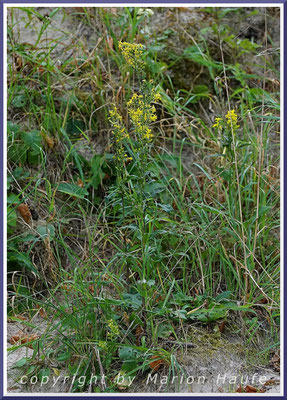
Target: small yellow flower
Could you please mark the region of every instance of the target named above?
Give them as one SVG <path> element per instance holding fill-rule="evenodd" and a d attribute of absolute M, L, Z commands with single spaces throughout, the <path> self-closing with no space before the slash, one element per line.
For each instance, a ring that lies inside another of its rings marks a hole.
<path fill-rule="evenodd" d="M 154 96 L 154 101 L 156 102 L 161 101 L 161 97 L 160 93 L 156 93 Z"/>
<path fill-rule="evenodd" d="M 109 327 L 110 331 L 108 334 L 108 336 L 118 336 L 120 333 L 119 328 L 117 324 L 114 320 L 111 319 L 107 321 L 108 329 Z"/>
<path fill-rule="evenodd" d="M 220 122 L 224 119 L 220 118 L 215 118 L 215 124 L 211 127 L 216 128 L 222 129 L 222 122 Z"/>
<path fill-rule="evenodd" d="M 239 128 L 239 124 L 238 126 L 237 123 L 238 116 L 235 111 L 234 109 L 229 111 L 228 112 L 225 116 L 228 125 L 233 127 L 235 129 Z"/>
<path fill-rule="evenodd" d="M 144 46 L 141 44 L 136 44 L 125 42 L 119 42 L 119 49 L 121 50 L 124 57 L 127 63 L 128 64 L 134 68 L 138 69 L 142 69 L 144 65 L 143 58 Z"/>
<path fill-rule="evenodd" d="M 108 346 L 106 341 L 98 341 L 98 347 L 103 350 L 106 351 L 108 351 Z"/>

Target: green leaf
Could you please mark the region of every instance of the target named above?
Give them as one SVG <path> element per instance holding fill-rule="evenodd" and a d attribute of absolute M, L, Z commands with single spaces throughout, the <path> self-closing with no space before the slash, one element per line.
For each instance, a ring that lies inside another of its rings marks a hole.
<path fill-rule="evenodd" d="M 180 310 L 176 310 L 171 313 L 176 317 L 180 318 L 181 319 L 187 319 L 187 311 L 182 309 Z"/>
<path fill-rule="evenodd" d="M 218 302 L 220 302 L 222 300 L 229 299 L 232 293 L 231 291 L 225 291 L 221 293 L 217 296 L 216 296 L 215 300 Z"/>
<path fill-rule="evenodd" d="M 23 358 L 19 360 L 14 364 L 13 368 L 19 368 L 23 366 L 27 363 L 28 359 L 29 358 L 24 357 Z"/>
<path fill-rule="evenodd" d="M 78 198 L 83 199 L 88 195 L 88 191 L 85 189 L 75 184 L 66 183 L 62 183 L 58 186 L 57 190 L 64 193 Z"/>
<path fill-rule="evenodd" d="M 38 376 L 38 377 L 40 380 L 44 377 L 48 377 L 50 374 L 50 369 L 48 368 L 43 368 L 39 371 Z"/>
<path fill-rule="evenodd" d="M 34 265 L 31 261 L 28 255 L 15 250 L 10 251 L 8 250 L 7 258 L 9 263 L 15 263 L 18 265 L 26 267 L 29 270 L 33 272 L 37 275 L 38 275 L 38 272 Z"/>
<path fill-rule="evenodd" d="M 63 353 L 61 353 L 56 357 L 57 361 L 61 361 L 60 362 L 68 360 L 71 358 L 71 353 L 67 352 Z"/>
<path fill-rule="evenodd" d="M 146 192 L 152 196 L 153 196 L 164 191 L 166 188 L 167 187 L 163 184 L 159 182 L 152 182 L 145 185 L 145 192 Z"/>
<path fill-rule="evenodd" d="M 19 125 L 16 124 L 10 121 L 7 121 L 7 129 L 8 133 L 17 133 L 20 129 Z"/>
<path fill-rule="evenodd" d="M 41 136 L 40 131 L 34 130 L 35 131 L 26 132 L 22 132 L 21 134 L 21 138 L 24 142 L 29 148 L 33 149 L 33 154 L 35 155 L 40 154 L 41 150 L 41 144 L 42 140 Z"/>
<path fill-rule="evenodd" d="M 19 200 L 19 195 L 11 194 L 7 196 L 7 203 L 10 204 L 17 204 L 21 203 L 20 198 Z"/>
<path fill-rule="evenodd" d="M 16 163 L 19 163 L 24 164 L 26 160 L 27 156 L 27 152 L 28 148 L 25 146 L 22 145 L 24 144 L 13 143 L 13 145 L 9 147 L 8 152 L 8 158 Z"/>
<path fill-rule="evenodd" d="M 168 338 L 171 334 L 173 331 L 173 329 L 171 325 L 167 323 L 162 323 L 164 324 L 159 324 L 158 327 L 157 334 L 159 338 Z"/>
<path fill-rule="evenodd" d="M 138 294 L 130 294 L 127 293 L 123 294 L 124 301 L 125 299 L 126 301 L 126 303 L 134 309 L 139 309 L 142 305 L 142 297 Z"/>
<path fill-rule="evenodd" d="M 173 207 L 169 204 L 164 204 L 158 203 L 157 205 L 163 210 L 167 212 L 168 212 L 168 213 L 173 211 Z"/>
<path fill-rule="evenodd" d="M 244 50 L 251 51 L 255 50 L 259 47 L 261 46 L 247 39 L 243 39 L 245 40 L 240 40 L 239 42 L 239 46 L 243 48 Z"/>
<path fill-rule="evenodd" d="M 201 310 L 201 311 L 198 315 L 194 314 L 192 314 L 190 315 L 196 317 L 196 319 L 202 322 L 210 322 L 215 321 L 219 319 L 224 318 L 226 315 L 227 311 L 225 308 L 219 309 L 221 308 L 216 308 L 212 310 Z"/>
<path fill-rule="evenodd" d="M 28 368 L 27 375 L 31 375 L 35 370 L 37 366 L 36 365 L 32 365 Z"/>
<path fill-rule="evenodd" d="M 126 346 L 119 348 L 119 358 L 124 361 L 136 361 L 139 355 L 140 354 L 138 350 L 132 347 Z"/>
<path fill-rule="evenodd" d="M 208 94 L 209 91 L 207 86 L 205 85 L 195 85 L 192 91 L 193 93 L 198 95 L 201 94 Z"/>
<path fill-rule="evenodd" d="M 121 370 L 125 372 L 130 372 L 136 370 L 138 366 L 138 363 L 134 360 L 130 360 L 128 361 L 124 361 L 122 365 Z"/>
<path fill-rule="evenodd" d="M 37 229 L 37 231 L 43 240 L 49 236 L 51 240 L 55 238 L 55 229 L 53 225 L 52 224 L 48 224 L 46 225 L 38 226 Z"/>
<path fill-rule="evenodd" d="M 14 107 L 18 108 L 22 108 L 23 107 L 27 104 L 28 100 L 27 96 L 25 94 L 21 94 L 14 97 L 11 103 Z"/>
<path fill-rule="evenodd" d="M 17 214 L 15 208 L 7 207 L 7 225 L 11 227 L 15 227 L 17 223 Z"/>
<path fill-rule="evenodd" d="M 67 122 L 66 128 L 66 132 L 71 136 L 80 134 L 83 131 L 85 131 L 85 124 L 82 120 L 70 119 Z"/>

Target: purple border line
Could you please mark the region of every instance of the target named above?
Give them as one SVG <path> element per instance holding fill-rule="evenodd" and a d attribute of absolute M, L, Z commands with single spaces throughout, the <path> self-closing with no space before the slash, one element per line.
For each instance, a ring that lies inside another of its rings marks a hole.
<path fill-rule="evenodd" d="M 0 34 L 0 87 L 2 91 L 0 98 L 0 115 L 2 116 L 0 126 L 0 131 L 2 134 L 0 138 L 0 159 L 1 163 L 0 172 L 0 208 L 2 212 L 0 235 L 0 242 L 1 262 L 2 266 L 0 274 L 0 283 L 3 290 L 3 274 L 4 270 L 3 255 L 3 243 L 4 239 L 3 230 L 3 212 L 4 208 L 3 199 L 3 177 L 6 170 L 3 166 L 4 148 L 3 149 L 4 128 L 4 100 L 2 95 L 4 94 L 3 55 L 4 31 L 3 23 L 1 23 Z M 92 397 L 83 395 L 71 396 L 61 396 L 61 394 L 54 396 L 44 396 L 39 394 L 38 396 L 17 396 L 17 394 L 10 396 L 4 396 L 3 391 L 3 348 L 1 344 L 0 349 L 0 363 L 1 367 L 0 386 L 0 400 L 5 399 L 17 399 L 28 400 L 42 398 L 48 400 L 52 400 L 58 397 L 66 399 L 81 399 L 86 398 L 109 399 L 123 399 L 130 400 L 132 397 L 112 395 L 106 396 L 96 395 Z M 41 1 L 31 0 L 26 3 L 33 4 L 49 3 L 60 4 L 91 4 L 99 6 L 109 3 L 120 4 L 128 4 L 118 0 L 102 0 L 100 4 L 91 0 L 70 0 L 72 1 L 64 0 L 60 1 L 56 0 L 51 0 Z M 259 4 L 283 4 L 283 20 L 284 26 L 287 26 L 287 0 L 276 1 L 272 0 L 250 1 L 236 0 L 238 1 L 224 0 L 218 4 Z M 216 1 L 205 0 L 198 0 L 194 3 L 187 0 L 182 0 L 177 3 L 171 0 L 158 0 L 153 2 L 146 0 L 137 0 L 130 3 L 147 4 L 174 4 L 216 4 Z M 244 399 L 267 399 L 269 395 L 255 396 L 241 396 L 236 394 L 228 396 L 213 396 L 216 398 L 233 399 L 231 398 Z M 284 47 L 283 51 L 284 61 L 284 77 L 287 77 L 287 29 L 284 29 Z M 24 1 L 18 0 L 0 0 L 0 21 L 3 22 L 3 16 L 4 4 L 23 4 Z M 280 221 L 284 224 L 284 257 L 286 253 L 287 243 L 287 237 L 285 237 L 285 227 L 287 224 L 287 205 L 284 201 L 284 221 Z M 0 338 L 3 345 L 3 312 L 4 308 L 3 299 L 3 292 L 2 294 L 0 304 L 1 321 Z M 285 120 L 284 129 L 284 156 L 287 152 L 287 124 Z M 284 330 L 284 360 L 287 360 L 287 334 Z M 284 299 L 284 329 L 287 318 L 287 297 L 285 294 Z M 275 396 L 271 398 L 287 399 L 286 392 L 286 384 L 283 380 L 283 395 Z M 145 400 L 159 396 L 155 395 L 147 396 L 138 396 L 134 393 L 133 397 Z M 287 104 L 287 97 L 286 82 L 284 82 L 284 105 L 286 110 Z M 287 288 L 287 272 L 284 264 L 284 287 Z M 167 396 L 161 398 L 166 398 L 185 399 L 189 397 L 181 396 Z M 188 396 L 192 398 L 200 400 L 211 396 Z M 284 177 L 287 176 L 287 164 L 284 159 Z M 287 198 L 287 185 L 284 185 L 284 199 Z M 281 379 L 285 380 L 282 373 Z M 282 112 L 281 118 L 285 115 Z"/>
<path fill-rule="evenodd" d="M 4 290 L 3 286 L 4 270 L 3 249 L 4 243 L 4 234 L 3 230 L 4 214 L 3 183 L 4 172 L 5 170 L 3 164 L 4 151 L 3 147 L 4 133 L 4 92 L 4 74 L 3 67 L 4 63 L 3 59 L 4 53 L 3 54 L 4 37 L 3 14 L 3 8 L 2 1 L 1 0 L 0 15 L 1 26 L 0 31 L 0 86 L 1 90 L 0 99 L 0 115 L 2 116 L 0 124 L 0 132 L 2 133 L 0 137 L 0 160 L 1 164 L 0 171 L 0 209 L 2 213 L 0 235 L 0 246 L 1 260 L 0 283 L 1 287 L 3 290 L 1 294 L 0 307 L 1 318 L 0 341 L 1 339 L 0 348 L 1 377 L 0 382 L 0 396 L 3 395 L 3 351 L 5 343 L 3 343 L 3 330 L 4 306 L 3 302 Z"/>
<path fill-rule="evenodd" d="M 285 293 L 287 286 L 287 275 L 286 260 L 287 238 L 285 234 L 285 230 L 287 225 L 287 207 L 286 203 L 287 195 L 287 187 L 286 183 L 287 171 L 287 164 L 286 160 L 287 148 L 287 122 L 285 114 L 287 103 L 287 91 L 286 87 L 287 67 L 287 31 L 286 27 L 287 23 L 287 0 L 284 1 L 283 13 L 284 35 L 283 33 L 284 41 L 283 55 L 284 63 L 284 68 L 283 72 L 284 76 L 284 92 L 283 96 L 284 100 L 284 108 L 283 113 L 281 110 L 281 118 L 284 118 L 284 167 L 283 165 L 284 173 L 284 221 L 280 220 L 280 224 L 284 224 L 283 226 L 283 230 L 284 246 L 283 250 L 284 258 L 284 288 L 283 297 L 284 311 L 283 322 L 281 319 L 280 323 L 283 323 L 284 331 L 284 362 L 286 362 L 287 356 L 287 334 L 286 330 L 287 312 L 287 297 Z M 287 398 L 286 392 L 287 388 L 285 379 L 286 373 L 286 363 L 284 366 L 284 371 L 285 373 L 281 375 L 281 379 L 283 379 L 283 397 Z M 281 246 L 281 255 L 282 253 L 282 244 Z M 280 81 L 282 78 L 280 76 Z M 283 288 L 280 289 L 283 290 Z"/>
<path fill-rule="evenodd" d="M 0 334 L 0 362 L 1 366 L 0 389 L 0 396 L 3 396 L 3 351 L 5 343 L 3 343 L 3 322 L 4 314 L 3 301 L 4 291 L 7 289 L 3 287 L 4 269 L 3 255 L 4 237 L 3 227 L 4 217 L 3 181 L 3 178 L 5 169 L 3 165 L 4 150 L 3 146 L 4 134 L 4 97 L 3 99 L 4 91 L 4 73 L 3 69 L 4 63 L 3 59 L 4 55 L 3 51 L 4 39 L 4 27 L 2 22 L 3 20 L 3 8 L 2 1 L 1 0 L 0 15 L 1 26 L 0 31 L 0 86 L 1 90 L 0 99 L 0 115 L 2 116 L 0 124 L 0 132 L 2 133 L 0 136 L 0 160 L 1 164 L 0 171 L 0 209 L 2 213 L 0 235 L 0 247 L 1 261 L 0 282 L 0 286 L 2 290 L 0 303 L 1 325 Z"/>
<path fill-rule="evenodd" d="M 158 5 L 165 4 L 184 4 L 184 3 L 192 5 L 193 4 L 200 4 L 204 5 L 209 4 L 214 4 L 218 3 L 219 5 L 224 4 L 259 4 L 285 4 L 287 0 L 273 1 L 275 0 L 267 1 L 269 0 L 253 1 L 248 1 L 240 0 L 236 1 L 230 0 L 224 0 L 220 2 L 208 0 L 200 0 L 194 1 L 184 0 L 176 2 L 172 0 L 159 0 L 155 1 L 145 0 L 138 0 L 126 2 L 119 0 L 111 1 L 113 0 L 101 0 L 101 2 L 90 0 L 81 0 L 83 1 L 75 0 L 64 0 L 60 1 L 56 0 L 55 1 L 51 0 L 44 1 L 30 0 L 26 2 L 23 0 L 6 0 L 3 4 L 11 4 L 9 3 L 18 4 L 26 3 L 33 4 L 42 4 L 40 3 L 47 4 L 51 3 L 58 4 L 76 4 L 80 5 L 85 4 L 92 4 L 97 6 L 101 6 L 103 4 L 125 4 L 129 3 L 134 4 L 160 4 Z M 0 0 L 1 3 L 4 0 Z"/>

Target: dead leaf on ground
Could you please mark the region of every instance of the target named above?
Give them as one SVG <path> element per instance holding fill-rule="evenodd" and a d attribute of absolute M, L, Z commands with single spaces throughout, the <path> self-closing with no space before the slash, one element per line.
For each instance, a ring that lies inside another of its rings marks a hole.
<path fill-rule="evenodd" d="M 272 379 L 267 380 L 264 384 L 264 386 L 266 386 L 279 385 L 280 383 L 280 381 L 278 380 Z"/>
<path fill-rule="evenodd" d="M 270 365 L 276 372 L 280 372 L 280 354 L 279 350 L 277 351 L 276 351 L 270 361 Z"/>
<path fill-rule="evenodd" d="M 32 217 L 31 213 L 27 204 L 23 203 L 24 204 L 20 204 L 17 208 L 18 211 L 21 216 L 27 224 L 30 224 Z"/>
<path fill-rule="evenodd" d="M 45 319 L 47 318 L 47 314 L 45 310 L 39 305 L 37 303 L 36 307 L 39 311 L 39 316 L 40 314 L 41 318 Z"/>
<path fill-rule="evenodd" d="M 9 341 L 11 345 L 17 344 L 21 345 L 24 344 L 29 343 L 28 346 L 29 348 L 33 348 L 32 343 L 30 343 L 38 339 L 39 337 L 37 334 L 27 335 L 23 333 L 20 333 L 20 334 L 12 336 Z"/>
<path fill-rule="evenodd" d="M 135 333 L 136 339 L 136 345 L 139 346 L 140 346 L 141 340 L 140 340 L 143 334 L 144 334 L 144 330 L 141 325 L 137 325 Z"/>
<path fill-rule="evenodd" d="M 153 371 L 154 372 L 155 372 L 159 369 L 161 365 L 165 364 L 165 361 L 162 359 L 161 359 L 159 355 L 155 355 L 151 357 L 151 360 L 155 360 L 149 363 L 150 367 Z"/>
<path fill-rule="evenodd" d="M 258 392 L 258 389 L 252 386 L 248 385 L 245 387 L 245 392 L 248 393 L 254 393 Z"/>

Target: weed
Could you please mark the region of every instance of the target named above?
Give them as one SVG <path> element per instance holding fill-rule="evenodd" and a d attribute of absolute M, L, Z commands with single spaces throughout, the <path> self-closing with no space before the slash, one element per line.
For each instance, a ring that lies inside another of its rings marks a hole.
<path fill-rule="evenodd" d="M 21 7 L 8 9 L 8 163 L 7 167 L 8 279 L 8 315 L 11 321 L 24 321 L 23 330 L 32 329 L 32 341 L 24 343 L 20 336 L 11 343 L 10 352 L 25 348 L 28 352 L 15 365 L 28 377 L 37 376 L 38 381 L 52 375 L 59 376 L 62 370 L 73 376 L 86 378 L 69 382 L 64 390 L 72 392 L 112 392 L 132 389 L 129 383 L 158 370 L 169 376 L 185 373 L 180 360 L 186 343 L 195 342 L 200 354 L 206 351 L 200 336 L 204 330 L 212 351 L 223 345 L 217 336 L 238 335 L 247 346 L 246 354 L 260 353 L 267 363 L 270 351 L 278 347 L 280 316 L 279 291 L 279 168 L 278 164 L 279 100 L 278 52 L 265 52 L 271 39 L 265 14 L 265 42 L 236 31 L 229 17 L 243 23 L 242 8 L 205 8 L 196 10 L 202 21 L 196 33 L 191 23 L 178 25 L 178 13 L 189 14 L 188 9 L 98 8 L 56 8 L 45 17 L 39 9 Z M 34 25 L 36 32 L 34 46 L 17 36 L 18 18 L 25 18 L 27 30 Z M 152 31 L 157 17 L 164 22 L 158 35 Z M 68 19 L 78 23 L 67 27 Z"/>

